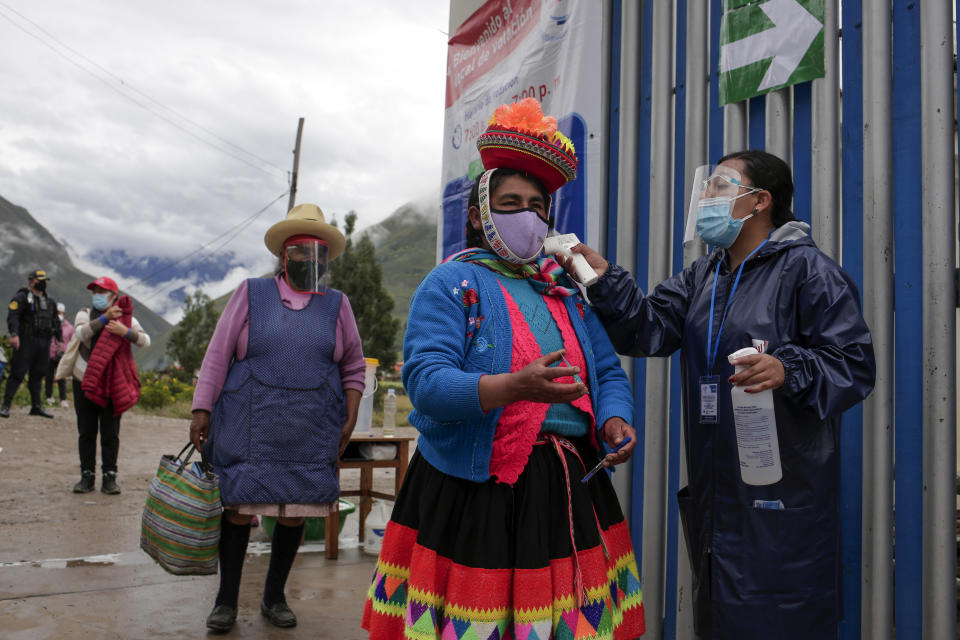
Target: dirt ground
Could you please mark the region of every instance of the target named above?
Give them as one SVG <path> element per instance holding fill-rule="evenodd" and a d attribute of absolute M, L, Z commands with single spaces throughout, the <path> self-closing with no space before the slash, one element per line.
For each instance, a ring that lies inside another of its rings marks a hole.
<path fill-rule="evenodd" d="M 27 409 L 14 409 L 10 419 L 0 421 L 0 638 L 12 640 L 54 638 L 187 638 L 208 636 L 204 624 L 217 589 L 218 576 L 178 577 L 166 573 L 139 549 L 140 514 L 161 454 L 177 453 L 187 441 L 188 421 L 127 413 L 121 422 L 118 482 L 123 494 L 111 497 L 100 493 L 99 467 L 96 492 L 75 495 L 70 489 L 79 478 L 76 424 L 74 410 L 57 408 L 54 420 L 27 416 Z M 358 519 L 351 514 L 340 537 L 340 559 L 326 561 L 320 541 L 302 547 L 287 585 L 287 599 L 300 621 L 297 629 L 276 630 L 259 614 L 258 605 L 269 559 L 263 529 L 253 529 L 241 587 L 240 615 L 231 637 L 260 638 L 366 638 L 358 623 L 376 558 L 363 554 L 357 538 Z M 377 490 L 390 490 L 393 483 L 391 472 L 379 469 L 374 481 Z M 345 470 L 342 476 L 343 489 L 359 486 L 359 471 Z"/>

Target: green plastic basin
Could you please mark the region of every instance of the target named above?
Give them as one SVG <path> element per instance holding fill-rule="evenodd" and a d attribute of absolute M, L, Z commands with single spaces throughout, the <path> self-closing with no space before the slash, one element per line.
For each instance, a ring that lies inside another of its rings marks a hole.
<path fill-rule="evenodd" d="M 307 517 L 305 524 L 305 540 L 325 540 L 325 518 L 311 517 Z M 340 515 L 338 533 L 342 532 L 347 516 L 356 510 L 356 505 L 347 499 L 339 498 L 339 511 Z M 272 537 L 276 522 L 276 517 L 270 516 L 261 516 L 260 522 L 268 536 Z"/>

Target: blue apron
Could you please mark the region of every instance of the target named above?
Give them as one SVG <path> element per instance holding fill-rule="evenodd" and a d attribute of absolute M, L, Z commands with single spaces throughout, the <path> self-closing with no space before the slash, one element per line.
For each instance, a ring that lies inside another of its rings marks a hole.
<path fill-rule="evenodd" d="M 333 361 L 337 321 L 343 294 L 330 288 L 326 295 L 313 295 L 308 306 L 300 310 L 286 308 L 273 278 L 249 279 L 249 341 L 245 359 L 233 361 L 211 417 L 210 441 L 207 447 L 220 482 L 223 504 L 263 503 L 268 504 L 311 504 L 332 502 L 340 496 L 337 469 L 339 439 L 345 419 L 345 405 L 338 363 Z"/>

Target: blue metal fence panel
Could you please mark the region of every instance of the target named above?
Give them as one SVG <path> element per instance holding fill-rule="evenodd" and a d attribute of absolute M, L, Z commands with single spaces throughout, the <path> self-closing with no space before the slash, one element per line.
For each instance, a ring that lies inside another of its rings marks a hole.
<path fill-rule="evenodd" d="M 668 441 L 666 555 L 665 572 L 664 623 L 663 632 L 664 638 L 677 638 L 677 575 L 679 531 L 678 526 L 679 519 L 678 506 L 675 497 L 679 488 L 679 471 L 682 419 L 681 382 L 681 368 L 679 352 L 671 357 L 670 378 Z M 687 0 L 676 0 L 675 71 L 675 84 L 673 196 L 673 230 L 672 273 L 679 273 L 683 268 L 683 240 L 685 220 L 685 206 L 686 92 L 686 47 L 681 45 L 684 41 L 687 19 Z"/>
<path fill-rule="evenodd" d="M 809 224 L 811 219 L 812 151 L 812 84 L 807 82 L 793 86 L 793 154 L 792 165 L 795 188 L 793 210 L 796 218 Z"/>
<path fill-rule="evenodd" d="M 766 147 L 766 125 L 765 121 L 766 107 L 766 96 L 762 96 L 749 99 L 748 116 L 748 137 L 750 149 L 764 150 Z"/>
<path fill-rule="evenodd" d="M 723 130 L 724 116 L 723 107 L 719 105 L 719 47 L 723 0 L 711 0 L 710 11 L 709 95 L 708 109 L 709 127 L 709 140 L 708 144 L 709 156 L 709 163 L 716 162 L 723 154 Z"/>
<path fill-rule="evenodd" d="M 861 290 L 863 282 L 862 215 L 863 195 L 863 132 L 863 83 L 862 64 L 863 49 L 862 26 L 862 0 L 845 0 L 842 7 L 841 26 L 842 76 L 844 80 L 841 135 L 843 176 L 842 203 L 842 263 Z M 862 470 L 863 466 L 862 405 L 858 405 L 843 415 L 841 434 L 841 536 L 843 604 L 843 619 L 840 626 L 840 639 L 845 640 L 859 640 L 861 636 L 861 590 Z"/>
<path fill-rule="evenodd" d="M 621 74 L 621 54 L 622 0 L 613 0 L 608 36 L 610 40 L 609 58 L 610 78 L 609 90 L 608 131 L 607 198 L 605 240 L 605 258 L 611 262 L 617 262 L 618 203 L 619 183 L 619 157 Z"/>
<path fill-rule="evenodd" d="M 637 176 L 636 185 L 649 183 L 652 116 L 652 84 L 651 80 L 652 56 L 653 0 L 643 0 L 641 18 L 641 63 Z M 645 437 L 638 431 L 638 445 L 634 451 L 634 459 L 640 463 L 632 465 L 633 472 L 631 496 L 631 533 L 635 550 L 642 550 L 644 473 Z M 649 243 L 649 224 L 650 208 L 649 191 L 640 188 L 637 200 L 635 276 L 638 284 L 645 288 L 648 278 L 647 248 Z M 634 425 L 645 425 L 646 359 L 634 358 L 632 363 L 633 391 L 635 400 Z M 643 576 L 642 553 L 637 553 L 638 568 Z"/>
<path fill-rule="evenodd" d="M 920 640 L 922 636 L 922 525 L 923 517 L 922 359 L 918 356 L 922 351 L 922 228 L 917 215 L 922 208 L 921 80 L 918 72 L 920 61 L 920 4 L 897 2 L 893 9 L 892 69 L 893 75 L 892 131 L 893 163 L 893 223 L 894 239 L 895 361 L 894 414 L 895 470 L 895 521 L 894 612 L 897 640 Z"/>

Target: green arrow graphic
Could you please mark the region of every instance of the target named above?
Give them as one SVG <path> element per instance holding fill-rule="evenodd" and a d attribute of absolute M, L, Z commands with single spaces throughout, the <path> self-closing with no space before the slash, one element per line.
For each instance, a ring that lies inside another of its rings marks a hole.
<path fill-rule="evenodd" d="M 810 59 L 806 73 L 796 73 L 823 30 L 823 22 L 797 0 L 770 0 L 760 3 L 754 2 L 745 7 L 725 13 L 722 33 L 728 37 L 733 33 L 747 29 L 751 35 L 722 43 L 720 52 L 721 104 L 755 96 L 790 82 L 801 82 L 822 75 L 822 37 L 818 53 L 819 61 Z M 820 9 L 822 15 L 822 2 L 813 2 L 814 10 Z M 759 81 L 757 77 L 767 59 L 765 71 Z M 728 19 L 735 26 L 727 27 Z"/>

